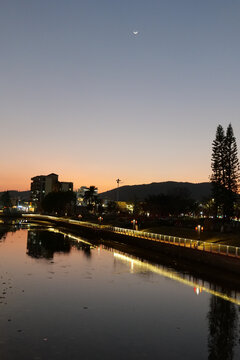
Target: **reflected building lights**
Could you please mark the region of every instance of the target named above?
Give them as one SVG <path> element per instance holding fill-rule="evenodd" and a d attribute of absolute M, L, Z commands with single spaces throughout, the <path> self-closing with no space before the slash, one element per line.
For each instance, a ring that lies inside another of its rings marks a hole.
<path fill-rule="evenodd" d="M 199 286 L 195 287 L 194 288 L 194 292 L 197 294 L 195 295 L 200 295 L 198 294 L 202 293 L 202 287 L 197 287 Z"/>

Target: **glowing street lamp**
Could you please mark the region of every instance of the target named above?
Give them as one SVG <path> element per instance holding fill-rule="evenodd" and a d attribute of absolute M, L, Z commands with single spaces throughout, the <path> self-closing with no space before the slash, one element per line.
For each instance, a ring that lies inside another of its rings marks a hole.
<path fill-rule="evenodd" d="M 130 222 L 133 224 L 133 230 L 136 230 L 137 222 L 138 221 L 134 219 Z"/>
<path fill-rule="evenodd" d="M 201 230 L 202 232 L 204 228 L 202 227 L 204 226 L 198 225 L 195 227 L 196 232 L 197 230 L 198 236 L 198 240 L 200 240 Z"/>

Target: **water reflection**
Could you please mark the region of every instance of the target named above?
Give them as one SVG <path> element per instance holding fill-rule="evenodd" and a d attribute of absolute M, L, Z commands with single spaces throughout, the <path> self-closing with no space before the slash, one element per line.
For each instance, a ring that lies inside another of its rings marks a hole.
<path fill-rule="evenodd" d="M 108 248 L 108 250 L 114 252 L 114 257 L 128 264 L 131 273 L 146 274 L 147 272 L 156 273 L 163 276 L 179 282 L 189 286 L 193 288 L 194 292 L 198 295 L 202 292 L 206 292 L 211 294 L 224 300 L 226 300 L 238 305 L 240 305 L 240 294 L 237 290 L 227 291 L 220 286 L 216 286 L 216 284 L 212 284 L 211 282 L 207 282 L 188 273 L 180 273 L 164 266 L 156 264 L 152 264 L 117 251 Z"/>
<path fill-rule="evenodd" d="M 1 230 L 0 231 L 0 242 L 4 240 L 5 240 L 7 233 L 7 231 Z"/>
<path fill-rule="evenodd" d="M 183 283 L 194 288 L 194 292 L 198 295 L 205 291 L 205 292 L 213 294 L 210 298 L 209 311 L 207 315 L 208 323 L 208 360 L 227 360 L 234 359 L 234 349 L 237 344 L 238 336 L 238 330 L 239 322 L 238 313 L 239 307 L 235 305 L 240 305 L 240 295 L 238 292 L 230 291 L 211 283 L 205 284 L 199 279 L 194 278 L 189 274 L 179 274 L 169 270 L 161 266 L 152 265 L 118 252 L 114 251 L 114 258 L 119 261 L 128 265 L 130 272 L 141 275 L 153 272 Z"/>
<path fill-rule="evenodd" d="M 1 224 L 0 231 L 0 242 L 4 241 L 6 238 L 8 232 L 12 232 L 12 233 L 20 229 L 21 227 L 21 225 L 19 225 L 19 222 L 12 221 L 8 220 L 0 220 L 0 226 Z"/>
<path fill-rule="evenodd" d="M 55 253 L 69 253 L 71 248 L 69 241 L 67 240 L 65 236 L 61 234 L 57 234 L 46 231 L 28 231 L 27 246 L 27 255 L 28 255 L 34 258 L 39 258 L 52 259 Z"/>
<path fill-rule="evenodd" d="M 0 319 L 1 343 L 0 358 L 12 360 L 17 358 L 30 359 L 85 359 L 97 360 L 109 358 L 119 360 L 126 358 L 137 359 L 167 359 L 172 360 L 195 359 L 239 359 L 240 350 L 238 339 L 240 293 L 234 287 L 224 288 L 212 282 L 197 278 L 190 273 L 178 271 L 176 268 L 144 260 L 128 253 L 125 247 L 112 243 L 112 248 L 98 242 L 92 243 L 87 240 L 59 229 L 39 227 L 7 236 L 5 243 L 1 244 L 1 258 L 0 267 L 2 271 L 0 285 Z M 54 261 L 32 261 L 40 258 L 49 259 L 54 257 Z M 94 338 L 95 347 L 91 346 Z"/>
<path fill-rule="evenodd" d="M 47 230 L 28 230 L 27 251 L 27 255 L 28 255 L 34 258 L 40 258 L 51 259 L 54 257 L 54 253 L 70 253 L 72 247 L 73 248 L 83 251 L 84 255 L 88 258 L 92 257 L 91 256 L 91 251 L 92 245 L 70 234 L 51 228 Z"/>
<path fill-rule="evenodd" d="M 210 299 L 210 309 L 207 316 L 208 320 L 209 335 L 208 340 L 208 349 L 209 353 L 208 358 L 210 360 L 229 360 L 234 358 L 234 348 L 237 343 L 237 338 L 238 334 L 237 330 L 238 322 L 238 315 L 237 310 L 235 305 L 218 297 L 212 296 Z"/>
<path fill-rule="evenodd" d="M 193 288 L 194 292 L 198 295 L 205 292 L 235 304 L 240 305 L 240 292 L 236 290 L 229 290 L 223 289 L 223 287 L 196 277 L 188 272 L 183 272 L 175 271 L 174 269 L 164 265 L 151 263 L 140 258 L 129 255 L 129 254 L 101 244 L 98 249 L 102 249 L 113 253 L 114 259 L 114 266 L 117 267 L 117 261 L 127 264 L 130 273 L 134 273 L 146 277 L 153 273 L 163 276 L 184 284 Z M 28 230 L 27 254 L 35 258 L 44 258 L 49 259 L 53 258 L 54 253 L 69 253 L 72 247 L 82 252 L 90 260 L 92 253 L 92 249 L 96 248 L 97 246 L 78 236 L 50 227 L 46 230 Z"/>

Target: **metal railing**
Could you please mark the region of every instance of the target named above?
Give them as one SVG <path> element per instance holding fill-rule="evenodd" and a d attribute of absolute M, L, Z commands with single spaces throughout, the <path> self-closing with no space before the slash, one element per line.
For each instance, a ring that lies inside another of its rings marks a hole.
<path fill-rule="evenodd" d="M 153 241 L 167 243 L 172 245 L 184 247 L 206 252 L 210 253 L 214 253 L 238 258 L 240 257 L 240 247 L 238 247 L 227 245 L 213 243 L 196 240 L 168 235 L 159 234 L 139 231 L 128 229 L 116 227 L 112 227 L 110 231 L 121 234 Z"/>
<path fill-rule="evenodd" d="M 39 218 L 43 220 L 48 220 L 58 222 L 64 222 L 70 224 L 82 226 L 98 230 L 102 230 L 116 233 L 157 242 L 160 242 L 183 247 L 211 253 L 219 254 L 236 258 L 240 258 L 240 247 L 238 247 L 213 243 L 196 240 L 168 235 L 152 233 L 117 227 L 106 225 L 102 225 L 78 220 L 74 220 L 60 217 L 51 216 L 34 214 L 29 214 L 24 217 L 35 218 Z"/>

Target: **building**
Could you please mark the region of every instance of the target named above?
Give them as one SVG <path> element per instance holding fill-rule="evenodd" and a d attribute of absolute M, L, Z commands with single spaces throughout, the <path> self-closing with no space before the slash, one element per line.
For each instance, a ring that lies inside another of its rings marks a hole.
<path fill-rule="evenodd" d="M 48 175 L 39 175 L 32 178 L 31 179 L 31 198 L 32 202 L 35 207 L 35 208 L 39 209 L 42 201 L 45 196 L 51 192 L 66 191 L 73 191 L 73 183 L 71 182 L 59 182 L 58 179 L 58 175 L 54 173 L 52 173 Z"/>
<path fill-rule="evenodd" d="M 73 183 L 71 182 L 62 182 L 58 183 L 60 184 L 60 191 L 73 191 Z"/>
<path fill-rule="evenodd" d="M 49 193 L 55 191 L 59 191 L 59 187 L 58 176 L 57 174 L 52 173 L 46 176 L 45 177 L 45 183 L 44 196 L 45 196 Z"/>

